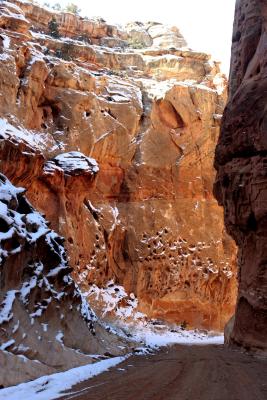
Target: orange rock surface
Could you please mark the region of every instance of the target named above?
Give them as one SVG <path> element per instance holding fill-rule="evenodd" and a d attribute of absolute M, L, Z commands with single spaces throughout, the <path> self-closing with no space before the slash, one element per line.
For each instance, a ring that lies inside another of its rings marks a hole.
<path fill-rule="evenodd" d="M 102 47 L 74 40 L 58 39 L 37 32 L 41 25 L 47 25 L 48 19 L 46 10 L 42 18 L 38 16 L 35 6 L 15 1 L 23 9 L 19 12 L 28 23 L 16 24 L 1 25 L 0 36 L 2 70 L 0 74 L 1 138 L 1 169 L 14 183 L 27 187 L 30 200 L 52 223 L 53 228 L 66 238 L 68 252 L 76 281 L 86 290 L 92 283 L 104 286 L 110 278 L 124 286 L 127 292 L 133 292 L 139 300 L 139 308 L 149 316 L 179 323 L 186 321 L 190 326 L 211 329 L 222 329 L 234 309 L 236 294 L 235 246 L 224 230 L 222 211 L 211 194 L 214 179 L 213 156 L 226 97 L 225 92 L 226 82 L 217 65 L 208 55 L 170 45 L 186 45 L 178 30 L 153 29 L 156 40 L 152 48 L 133 49 L 129 47 Z M 68 163 L 58 164 L 57 155 L 64 153 L 69 160 L 69 152 L 80 152 L 79 159 L 83 163 L 88 157 L 97 161 L 100 170 L 92 176 L 76 165 L 75 173 L 70 173 Z M 57 16 L 60 32 L 72 37 L 77 29 L 91 37 L 81 21 L 72 15 L 68 26 L 66 14 Z M 114 27 L 114 37 L 127 38 L 129 33 L 118 33 Z M 3 5 L 0 13 L 7 14 L 11 6 Z M 99 34 L 104 41 L 106 33 L 106 25 Z"/>

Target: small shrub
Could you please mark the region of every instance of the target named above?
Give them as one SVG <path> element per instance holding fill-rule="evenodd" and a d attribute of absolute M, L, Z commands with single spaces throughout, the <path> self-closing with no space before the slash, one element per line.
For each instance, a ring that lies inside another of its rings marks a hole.
<path fill-rule="evenodd" d="M 57 49 L 55 52 L 55 56 L 58 58 L 62 58 L 62 54 L 61 49 Z"/>
<path fill-rule="evenodd" d="M 181 329 L 184 330 L 187 328 L 188 324 L 186 321 L 183 321 L 181 324 Z"/>
<path fill-rule="evenodd" d="M 76 38 L 78 41 L 81 41 L 87 44 L 91 44 L 91 40 L 90 39 L 86 34 L 83 34 L 81 35 Z"/>
<path fill-rule="evenodd" d="M 80 13 L 81 9 L 79 9 L 77 5 L 73 3 L 69 3 L 65 8 L 65 11 L 72 13 L 76 15 L 78 15 Z"/>
<path fill-rule="evenodd" d="M 48 25 L 49 33 L 52 37 L 57 38 L 61 37 L 60 36 L 58 28 L 58 24 L 54 16 L 49 22 Z"/>
<path fill-rule="evenodd" d="M 57 49 L 55 53 L 55 56 L 62 59 L 66 61 L 70 61 L 72 58 L 72 51 L 73 47 L 71 43 L 64 43 L 61 49 Z"/>
<path fill-rule="evenodd" d="M 136 39 L 129 39 L 128 42 L 129 47 L 133 48 L 134 49 L 141 49 L 145 47 L 144 45 L 145 44 L 141 42 Z"/>
<path fill-rule="evenodd" d="M 53 9 L 57 11 L 62 11 L 62 7 L 61 7 L 60 3 L 56 3 L 52 6 L 52 10 Z"/>

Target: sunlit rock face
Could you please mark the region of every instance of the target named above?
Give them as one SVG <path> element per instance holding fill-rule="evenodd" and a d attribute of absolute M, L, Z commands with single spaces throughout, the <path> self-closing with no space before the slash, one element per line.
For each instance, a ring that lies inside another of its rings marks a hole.
<path fill-rule="evenodd" d="M 65 238 L 74 278 L 84 290 L 94 283 L 101 287 L 111 279 L 138 297 L 140 310 L 146 312 L 148 316 L 179 323 L 186 321 L 190 326 L 221 330 L 234 311 L 236 293 L 235 268 L 235 246 L 224 230 L 222 210 L 212 196 L 214 173 L 212 165 L 215 146 L 218 138 L 221 115 L 224 107 L 226 82 L 217 65 L 207 54 L 195 52 L 184 48 L 186 44 L 178 30 L 165 29 L 159 24 L 139 28 L 150 35 L 145 48 L 119 47 L 102 47 L 75 40 L 58 39 L 37 32 L 40 27 L 36 22 L 34 6 L 22 2 L 22 10 L 16 9 L 28 23 L 22 33 L 17 24 L 2 26 L 0 87 L 1 123 L 0 167 L 13 183 L 27 187 L 30 201 L 44 213 L 55 229 Z M 161 33 L 174 41 L 165 47 L 153 42 Z M 7 14 L 9 3 L 3 6 L 2 13 Z M 65 26 L 62 21 L 59 31 Z"/>
<path fill-rule="evenodd" d="M 266 153 L 267 147 L 266 102 L 267 98 L 266 91 L 267 83 L 266 74 L 267 70 L 266 55 L 266 17 L 267 7 L 264 1 L 237 1 L 233 37 L 231 70 L 230 77 L 229 100 L 224 114 L 221 132 L 216 150 L 215 164 L 217 171 L 217 175 L 214 192 L 219 202 L 224 208 L 225 221 L 227 230 L 235 240 L 238 246 L 239 284 L 238 298 L 235 316 L 229 323 L 226 330 L 226 342 L 233 344 L 237 344 L 249 349 L 267 350 L 267 272 L 266 268 L 267 252 L 267 234 L 266 230 L 267 210 L 267 186 Z"/>

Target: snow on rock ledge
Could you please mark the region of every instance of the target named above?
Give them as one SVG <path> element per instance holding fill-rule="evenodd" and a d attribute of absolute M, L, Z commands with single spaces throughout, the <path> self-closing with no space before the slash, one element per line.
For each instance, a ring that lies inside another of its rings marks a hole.
<path fill-rule="evenodd" d="M 83 153 L 76 151 L 60 154 L 53 159 L 53 160 L 49 162 L 49 166 L 51 169 L 51 163 L 53 163 L 64 171 L 65 174 L 74 176 L 81 175 L 96 175 L 99 169 L 97 162 L 92 158 L 85 156 Z"/>

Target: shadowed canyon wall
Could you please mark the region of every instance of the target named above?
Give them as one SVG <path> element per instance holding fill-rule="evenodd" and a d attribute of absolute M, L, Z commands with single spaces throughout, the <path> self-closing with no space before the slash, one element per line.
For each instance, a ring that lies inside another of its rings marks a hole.
<path fill-rule="evenodd" d="M 14 187 L 4 175 L 0 174 L 0 327 L 0 386 L 5 387 L 51 373 L 90 363 L 96 360 L 92 354 L 100 354 L 104 355 L 107 351 L 114 354 L 123 354 L 123 347 L 116 346 L 123 341 L 111 334 L 98 323 L 96 317 L 70 275 L 71 269 L 68 263 L 65 250 L 63 246 L 64 239 L 51 230 L 42 215 L 35 211 L 24 195 L 25 189 Z"/>
<path fill-rule="evenodd" d="M 66 238 L 66 243 L 74 278 L 85 291 L 93 283 L 104 287 L 111 278 L 139 298 L 139 308 L 149 316 L 179 323 L 186 321 L 190 326 L 221 330 L 233 312 L 236 297 L 235 262 L 235 246 L 224 228 L 222 211 L 211 194 L 214 180 L 213 158 L 226 96 L 226 81 L 217 64 L 208 55 L 190 50 L 178 29 L 155 23 L 128 25 L 124 32 L 101 21 L 85 20 L 70 14 L 56 14 L 60 34 L 72 37 L 54 38 L 48 35 L 47 25 L 53 13 L 26 2 L 15 1 L 0 3 L 0 92 L 1 119 L 0 136 L 1 169 L 13 183 L 27 188 L 29 198 L 36 208 L 45 213 L 53 228 Z M 81 31 L 87 38 L 81 41 Z"/>
<path fill-rule="evenodd" d="M 255 0 L 251 1 L 239 0 L 236 5 L 232 50 L 229 95 L 229 99 L 223 117 L 221 132 L 216 150 L 215 165 L 217 172 L 216 182 L 214 186 L 214 192 L 219 202 L 224 208 L 224 214 L 227 231 L 235 240 L 238 246 L 239 286 L 235 316 L 226 327 L 226 341 L 232 344 L 241 345 L 248 349 L 254 349 L 267 350 L 267 231 L 266 227 L 267 219 L 267 121 L 266 116 L 267 82 L 267 5 L 265 1 Z"/>

